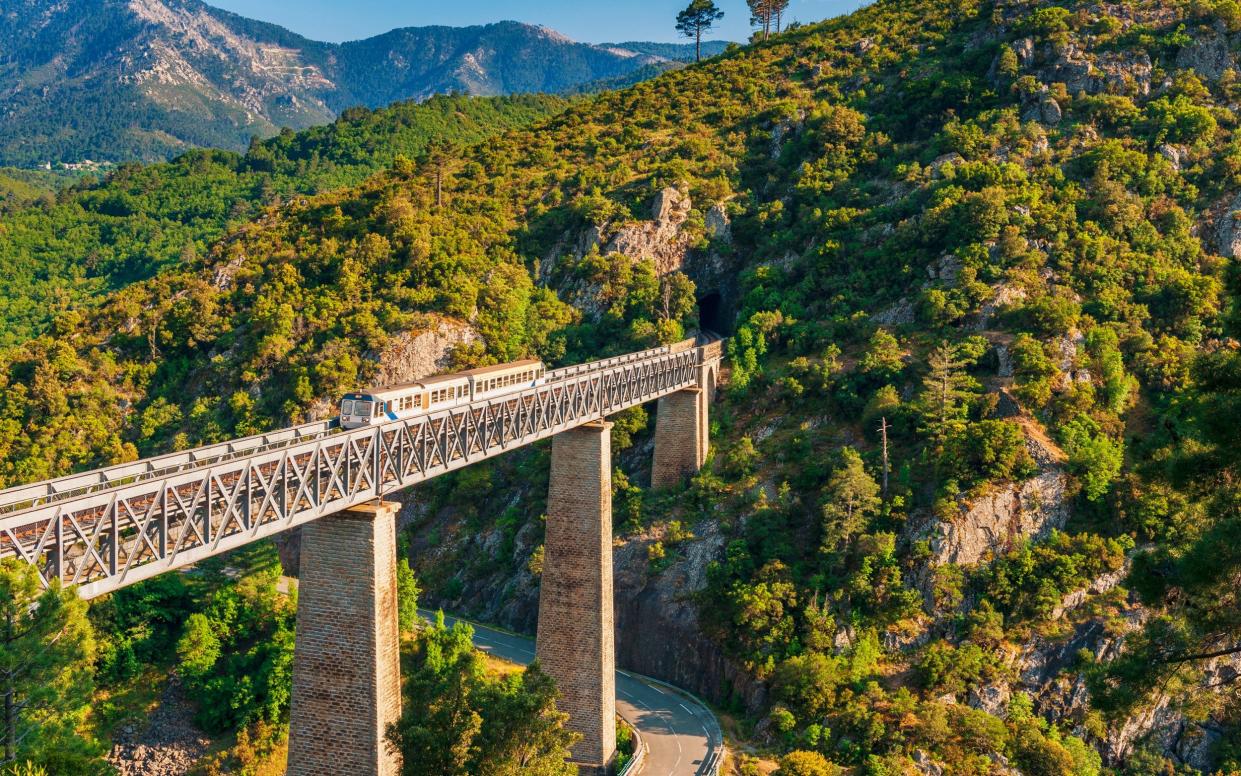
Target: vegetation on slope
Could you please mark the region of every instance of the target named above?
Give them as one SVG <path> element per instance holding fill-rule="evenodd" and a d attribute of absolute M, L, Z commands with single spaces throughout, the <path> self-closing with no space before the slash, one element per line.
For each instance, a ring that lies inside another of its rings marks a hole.
<path fill-rule="evenodd" d="M 644 217 L 656 192 L 678 186 L 696 205 L 684 227 L 696 248 L 742 267 L 730 386 L 717 414 L 715 460 L 687 489 L 650 495 L 619 476 L 616 521 L 625 533 L 676 519 L 675 539 L 650 555 L 656 572 L 699 521 L 714 522 L 728 542 L 701 598 L 703 622 L 729 655 L 772 688 L 762 725 L 774 747 L 806 752 L 874 774 L 907 772 L 915 757 L 955 774 L 998 772 L 1008 761 L 1027 773 L 1096 774 L 1106 767 L 1138 774 L 1177 767 L 1161 745 L 1137 746 L 1116 732 L 1167 700 L 1220 731 L 1209 755 L 1222 769 L 1237 768 L 1235 680 L 1202 689 L 1202 666 L 1236 653 L 1236 465 L 1228 423 L 1238 392 L 1235 330 L 1225 330 L 1234 264 L 1196 223 L 1226 223 L 1238 186 L 1235 72 L 1201 51 L 1241 23 L 1232 2 L 1110 6 L 923 0 L 886 3 L 572 106 L 536 128 L 416 162 L 401 160 L 357 188 L 295 201 L 217 242 L 200 258 L 124 288 L 89 313 L 61 315 L 48 335 L 9 350 L 0 419 L 7 425 L 2 476 L 8 483 L 295 421 L 370 375 L 374 356 L 393 337 L 443 315 L 472 322 L 485 344 L 457 354 L 462 365 L 534 353 L 555 364 L 671 339 L 692 323 L 692 291 L 682 276 L 600 250 L 573 251 L 583 234 Z M 1066 472 L 1071 522 L 988 548 L 967 565 L 936 558 L 936 526 L 952 525 L 969 505 L 1052 469 Z M 546 452 L 537 450 L 446 477 L 429 494 L 482 524 L 498 513 L 507 538 L 539 519 L 539 500 L 485 512 L 498 490 L 545 474 Z M 1061 644 L 1089 617 L 1108 638 L 1126 635 L 1126 650 L 1089 650 L 1060 675 L 1067 685 L 1088 678 L 1094 702 L 1059 705 L 1022 693 L 1014 656 L 1049 639 Z M 1065 597 L 1127 567 L 1141 611 L 1118 588 L 1068 612 Z M 708 238 L 704 211 L 719 202 L 732 214 L 732 242 Z M 995 688 L 1018 688 L 990 711 L 962 702 Z M 640 411 L 620 425 L 622 447 L 646 422 Z M 886 460 L 876 427 L 889 426 Z"/>
<path fill-rule="evenodd" d="M 104 293 L 152 276 L 165 267 L 191 265 L 229 231 L 290 200 L 360 183 L 372 173 L 390 166 L 397 157 L 425 157 L 431 143 L 471 145 L 491 135 L 528 124 L 561 110 L 567 104 L 555 97 L 521 96 L 509 98 L 481 99 L 438 97 L 421 104 L 402 103 L 377 111 L 350 109 L 332 124 L 255 143 L 246 154 L 210 150 L 192 151 L 166 164 L 123 166 L 102 182 L 82 184 L 39 206 L 0 216 L 0 259 L 9 281 L 0 292 L 0 345 L 10 345 L 42 333 L 56 313 L 91 305 Z M 32 200 L 37 198 L 23 187 L 13 193 Z"/>

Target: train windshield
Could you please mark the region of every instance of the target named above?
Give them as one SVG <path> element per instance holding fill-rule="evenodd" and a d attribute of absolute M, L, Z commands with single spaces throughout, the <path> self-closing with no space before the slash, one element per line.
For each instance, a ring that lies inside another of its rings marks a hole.
<path fill-rule="evenodd" d="M 355 402 L 354 412 L 354 416 L 368 418 L 372 415 L 372 402 L 359 400 Z"/>
<path fill-rule="evenodd" d="M 344 399 L 341 404 L 341 415 L 347 416 L 352 414 L 354 401 L 348 399 Z"/>

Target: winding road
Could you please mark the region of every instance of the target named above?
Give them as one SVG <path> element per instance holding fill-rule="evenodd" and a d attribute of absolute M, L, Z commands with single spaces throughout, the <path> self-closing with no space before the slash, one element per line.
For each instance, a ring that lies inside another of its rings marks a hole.
<path fill-rule="evenodd" d="M 715 776 L 723 756 L 723 736 L 714 714 L 697 700 L 671 686 L 646 677 L 618 670 L 616 681 L 618 714 L 637 728 L 648 751 L 641 773 L 645 776 Z M 467 620 L 461 620 L 474 627 L 474 642 L 479 649 L 514 663 L 526 665 L 534 659 L 534 640 L 527 637 L 492 628 Z M 459 619 L 445 615 L 446 624 L 450 625 Z M 433 613 L 422 611 L 423 617 L 434 618 Z"/>

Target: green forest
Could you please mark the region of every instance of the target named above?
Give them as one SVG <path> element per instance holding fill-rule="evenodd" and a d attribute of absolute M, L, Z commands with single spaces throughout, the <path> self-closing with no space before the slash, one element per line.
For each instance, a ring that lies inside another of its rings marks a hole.
<path fill-rule="evenodd" d="M 1114 3 L 957 0 L 883 0 L 843 18 L 793 29 L 625 89 L 572 100 L 451 98 L 343 116 L 334 126 L 256 143 L 246 155 L 196 151 L 165 165 L 129 167 L 0 216 L 0 260 L 14 279 L 0 294 L 0 485 L 7 486 L 302 422 L 376 374 L 376 355 L 397 338 L 455 320 L 479 335 L 451 355 L 460 368 L 532 356 L 558 366 L 679 339 L 699 324 L 696 299 L 711 292 L 729 298 L 727 376 L 712 410 L 711 459 L 683 488 L 648 489 L 650 407 L 614 418 L 616 542 L 642 547 L 649 586 L 691 565 L 708 536 L 717 542 L 689 599 L 702 635 L 745 679 L 699 689 L 736 721 L 736 773 L 829 774 L 1232 774 L 1241 772 L 1241 452 L 1241 138 L 1236 115 L 1241 8 L 1232 0 Z M 207 568 L 193 580 L 158 578 L 84 607 L 59 590 L 34 609 L 81 648 L 64 656 L 63 701 L 22 756 L 54 773 L 58 756 L 96 764 L 109 736 L 108 714 L 90 701 L 172 665 L 202 698 L 203 728 L 242 736 L 233 765 L 279 744 L 287 708 L 292 612 L 270 553 L 256 548 L 240 581 Z M 440 478 L 419 489 L 428 516 L 409 529 L 404 594 L 471 614 L 493 577 L 538 577 L 549 448 L 538 446 Z M 505 741 L 489 732 L 535 716 L 548 774 L 568 742 L 555 722 L 554 691 L 537 669 L 501 680 L 481 669 L 462 632 L 436 625 L 409 636 L 411 675 L 399 740 L 405 752 L 445 751 L 445 735 L 479 736 L 429 773 L 505 774 Z M 608 249 L 611 235 L 644 221 L 669 190 L 693 204 L 676 229 L 684 272 Z M 461 698 L 479 718 L 475 726 L 427 728 L 423 720 L 463 716 L 436 698 Z M 34 584 L 8 565 L 0 583 L 34 601 Z"/>
<path fill-rule="evenodd" d="M 0 260 L 10 281 L 0 293 L 0 344 L 12 345 L 43 333 L 59 312 L 82 309 L 102 300 L 108 292 L 151 277 L 167 267 L 189 267 L 208 254 L 214 244 L 244 224 L 307 196 L 360 183 L 376 171 L 391 167 L 397 158 L 415 159 L 426 156 L 433 146 L 465 146 L 558 112 L 566 103 L 549 95 L 487 99 L 437 97 L 422 103 L 399 103 L 381 110 L 348 109 L 332 124 L 253 143 L 247 154 L 216 150 L 192 151 L 166 164 L 124 165 L 102 182 L 86 181 L 54 195 L 27 171 L 0 172 Z M 37 202 L 35 207 L 11 208 L 8 203 Z"/>

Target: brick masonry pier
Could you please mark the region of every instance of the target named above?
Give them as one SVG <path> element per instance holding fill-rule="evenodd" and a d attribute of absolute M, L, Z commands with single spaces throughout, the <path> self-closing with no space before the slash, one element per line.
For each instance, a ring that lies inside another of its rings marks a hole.
<path fill-rule="evenodd" d="M 700 388 L 689 388 L 664 396 L 658 400 L 655 434 L 655 442 L 651 480 L 652 487 L 659 488 L 675 486 L 700 470 L 705 461 L 707 450 L 707 392 Z"/>
<path fill-rule="evenodd" d="M 569 728 L 583 736 L 571 751 L 582 775 L 604 774 L 615 756 L 615 664 L 612 560 L 610 423 L 597 421 L 554 436 L 548 499 L 544 565 L 541 583 L 536 653 L 543 670 L 556 680 L 560 696 L 558 708 L 570 715 Z"/>
<path fill-rule="evenodd" d="M 401 708 L 395 562 L 396 558 L 395 518 L 399 503 L 367 503 L 310 523 L 302 528 L 297 625 L 291 703 L 287 776 L 397 776 L 400 771 L 399 755 L 384 738 L 388 726 L 398 720 Z"/>

